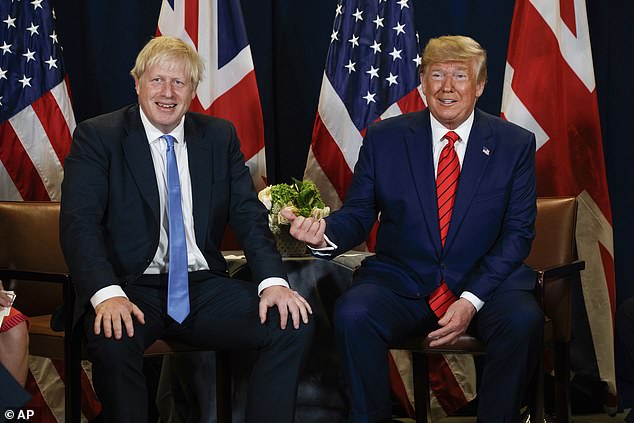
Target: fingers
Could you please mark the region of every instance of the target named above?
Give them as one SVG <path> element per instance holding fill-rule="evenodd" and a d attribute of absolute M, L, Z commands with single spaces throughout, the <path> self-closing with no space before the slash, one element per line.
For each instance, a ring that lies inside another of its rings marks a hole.
<path fill-rule="evenodd" d="M 259 313 L 260 321 L 262 324 L 266 322 L 267 313 L 268 307 L 268 305 L 263 297 L 260 301 L 259 304 Z"/>
<path fill-rule="evenodd" d="M 310 217 L 306 218 L 302 216 L 297 216 L 291 224 L 290 234 L 297 239 L 305 242 L 312 247 L 317 248 L 325 245 L 324 235 L 326 227 L 326 221 L 323 219 L 316 220 Z"/>
<path fill-rule="evenodd" d="M 291 210 L 287 210 L 285 209 L 280 211 L 280 214 L 292 223 L 297 217 Z"/>
<path fill-rule="evenodd" d="M 93 330 L 95 335 L 99 336 L 101 332 L 102 320 L 102 314 L 98 312 L 95 318 Z"/>
<path fill-rule="evenodd" d="M 123 331 L 125 327 L 126 334 L 130 337 L 134 336 L 134 326 L 133 315 L 141 325 L 145 323 L 143 312 L 134 304 L 124 297 L 114 297 L 104 301 L 98 305 L 95 310 L 96 314 L 93 329 L 95 335 L 100 335 L 103 329 L 104 337 L 109 338 L 113 337 L 118 340 L 123 337 Z"/>
<path fill-rule="evenodd" d="M 145 324 L 144 315 L 144 313 L 134 304 L 133 303 L 132 313 L 140 324 Z"/>
<path fill-rule="evenodd" d="M 309 304 L 300 294 L 285 287 L 279 286 L 274 286 L 265 289 L 261 298 L 259 308 L 260 319 L 263 324 L 265 322 L 267 309 L 276 306 L 278 310 L 280 318 L 280 326 L 282 330 L 288 326 L 289 314 L 294 328 L 298 329 L 302 321 L 307 325 L 309 321 L 309 314 L 312 314 L 312 309 Z"/>
<path fill-rule="evenodd" d="M 284 304 L 277 304 L 280 317 L 280 325 L 281 329 L 285 329 L 287 325 L 288 317 L 288 307 Z"/>

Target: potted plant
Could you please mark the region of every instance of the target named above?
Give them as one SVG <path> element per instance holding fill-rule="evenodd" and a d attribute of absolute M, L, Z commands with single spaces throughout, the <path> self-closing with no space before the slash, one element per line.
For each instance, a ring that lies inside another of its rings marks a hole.
<path fill-rule="evenodd" d="M 293 178 L 291 184 L 282 183 L 268 186 L 259 192 L 258 197 L 269 211 L 269 226 L 275 238 L 278 250 L 282 256 L 300 256 L 305 254 L 305 244 L 293 238 L 289 233 L 290 222 L 279 213 L 283 210 L 289 210 L 299 216 L 309 217 L 320 219 L 329 215 L 331 209 L 325 205 L 321 198 L 318 187 L 312 182 L 307 180 L 301 181 Z"/>

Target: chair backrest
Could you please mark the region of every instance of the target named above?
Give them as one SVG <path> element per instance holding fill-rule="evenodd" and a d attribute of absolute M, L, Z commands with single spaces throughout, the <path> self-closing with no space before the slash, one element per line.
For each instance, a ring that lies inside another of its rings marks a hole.
<path fill-rule="evenodd" d="M 577 260 L 577 255 L 575 241 L 576 219 L 577 204 L 575 197 L 539 197 L 537 201 L 537 216 L 535 226 L 536 236 L 533 242 L 531 252 L 525 262 L 533 268 L 546 268 Z"/>
<path fill-rule="evenodd" d="M 536 236 L 533 242 L 531 252 L 525 263 L 535 269 L 544 269 L 577 260 L 576 241 L 575 237 L 577 204 L 575 197 L 540 197 L 537 201 L 537 207 L 538 211 L 535 226 Z M 557 280 L 551 280 L 545 285 L 542 293 L 544 313 L 553 321 L 553 338 L 557 340 L 570 340 L 571 324 L 571 305 L 570 294 L 571 280 L 564 278 Z"/>
<path fill-rule="evenodd" d="M 0 201 L 0 267 L 30 271 L 57 272 L 65 274 L 68 270 L 59 243 L 59 215 L 60 205 L 56 202 L 22 202 Z M 20 281 L 16 289 L 17 296 L 15 306 L 28 315 L 33 315 L 49 314 L 58 305 L 62 303 L 62 286 L 38 282 Z"/>

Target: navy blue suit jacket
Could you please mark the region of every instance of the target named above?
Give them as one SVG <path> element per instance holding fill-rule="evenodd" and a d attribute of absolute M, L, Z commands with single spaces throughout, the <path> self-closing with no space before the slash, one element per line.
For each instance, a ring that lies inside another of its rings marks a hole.
<path fill-rule="evenodd" d="M 138 104 L 82 122 L 76 129 L 70 153 L 65 162 L 65 175 L 62 187 L 60 234 L 62 248 L 76 286 L 76 319 L 86 310 L 91 296 L 100 289 L 113 284 L 125 286 L 139 277 L 151 262 L 157 249 L 159 240 L 159 196 L 149 144 L 142 124 Z M 193 214 L 196 243 L 202 252 L 212 272 L 226 276 L 226 263 L 220 252 L 220 244 L 227 222 L 231 225 L 243 247 L 255 281 L 274 276 L 287 278 L 268 226 L 267 211 L 257 198 L 248 169 L 245 165 L 235 129 L 229 121 L 188 112 L 185 117 L 185 134 L 192 187 Z"/>
<path fill-rule="evenodd" d="M 327 218 L 326 234 L 338 247 L 334 254 L 342 253 L 364 241 L 378 216 L 379 222 L 375 255 L 365 260 L 356 275 L 356 282 L 384 284 L 403 296 L 414 297 L 427 296 L 444 280 L 457 297 L 465 289 L 486 302 L 497 290 L 508 289 L 531 290 L 534 286 L 534 275 L 523 263 L 529 252 L 534 234 L 534 222 L 536 213 L 535 168 L 535 139 L 533 134 L 515 125 L 476 109 L 475 117 L 459 179 L 456 199 L 445 246 L 441 245 L 438 217 L 430 119 L 428 110 L 385 120 L 372 125 L 368 129 L 355 167 L 353 180 L 342 208 Z"/>

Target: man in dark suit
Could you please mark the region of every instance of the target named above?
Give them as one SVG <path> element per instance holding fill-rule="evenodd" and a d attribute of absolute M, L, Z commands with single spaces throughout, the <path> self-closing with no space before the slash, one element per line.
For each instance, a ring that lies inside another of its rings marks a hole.
<path fill-rule="evenodd" d="M 487 423 L 518 422 L 524 387 L 535 369 L 543 332 L 543 314 L 532 293 L 535 278 L 523 262 L 530 250 L 536 213 L 534 136 L 524 129 L 474 108 L 486 82 L 486 52 L 470 37 L 448 36 L 430 40 L 424 51 L 421 78 L 428 110 L 381 121 L 369 127 L 359 154 L 351 186 L 341 209 L 324 220 L 316 221 L 285 213 L 292 221 L 291 234 L 307 242 L 317 256 L 332 257 L 364 241 L 378 217 L 376 254 L 363 262 L 350 289 L 338 301 L 335 308 L 335 330 L 350 392 L 350 422 L 382 422 L 390 420 L 388 344 L 413 334 L 428 333 L 432 345 L 451 344 L 469 329 L 487 344 L 486 360 L 479 390 L 478 420 Z"/>
<path fill-rule="evenodd" d="M 147 394 L 142 370 L 144 349 L 160 336 L 211 349 L 256 349 L 260 351 L 249 385 L 246 414 L 247 422 L 292 422 L 299 373 L 313 333 L 308 303 L 287 285 L 285 272 L 268 227 L 267 212 L 258 200 L 233 126 L 224 120 L 187 112 L 205 70 L 197 53 L 180 39 L 159 36 L 148 43 L 139 54 L 132 72 L 139 103 L 84 122 L 76 128 L 72 147 L 65 164 L 60 223 L 62 248 L 76 285 L 76 319 L 82 317 L 93 367 L 94 386 L 103 407 L 106 422 L 143 422 L 147 420 Z M 230 279 L 219 247 L 227 221 L 235 231 L 259 286 Z M 290 317 L 293 327 L 286 327 Z"/>

